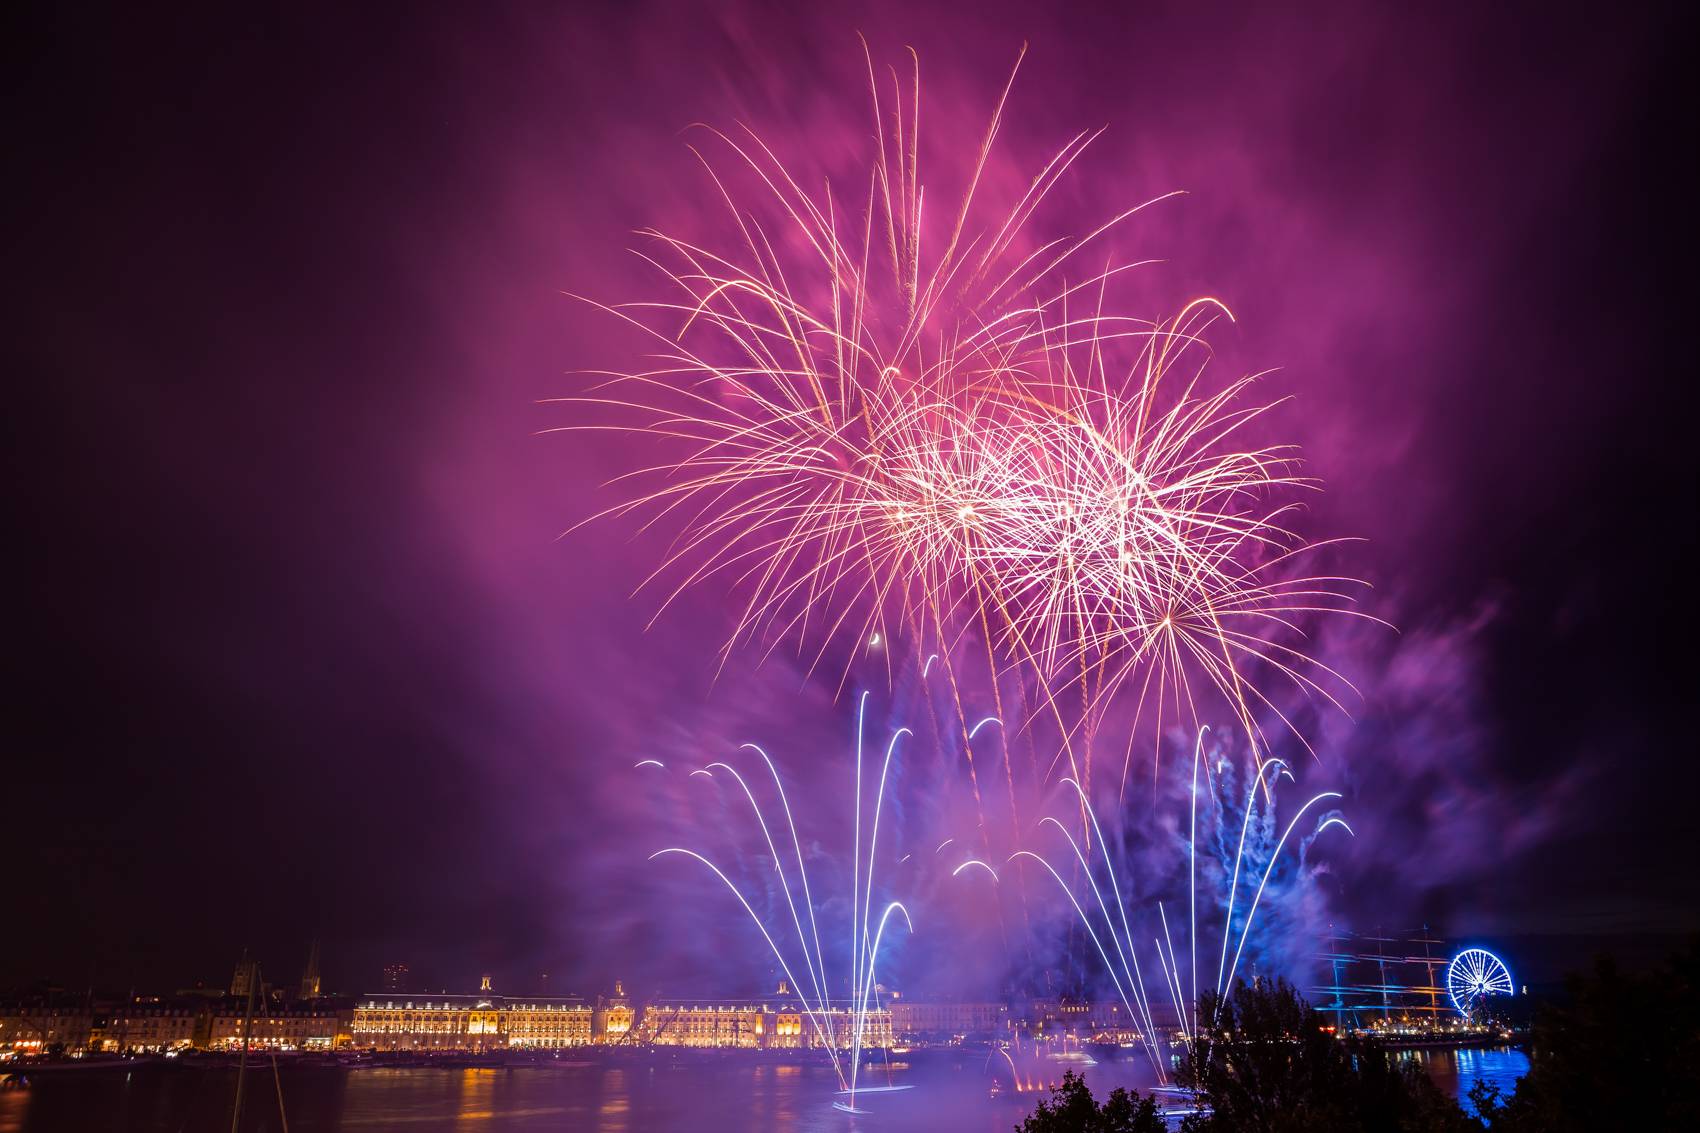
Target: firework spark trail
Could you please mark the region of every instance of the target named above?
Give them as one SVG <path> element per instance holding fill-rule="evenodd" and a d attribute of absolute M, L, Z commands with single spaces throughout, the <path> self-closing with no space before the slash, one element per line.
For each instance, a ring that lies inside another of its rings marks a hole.
<path fill-rule="evenodd" d="M 1141 1026 L 1144 1045 L 1161 1082 L 1166 1080 L 1150 998 L 1140 967 L 1120 871 L 1094 814 L 1087 810 L 1102 858 L 1100 866 L 1062 822 L 1047 815 L 1039 825 L 1053 827 L 1067 844 L 1087 882 L 1097 915 L 1093 916 L 1048 857 L 1026 849 L 1015 851 L 1009 861 L 1034 860 L 1052 876 L 1076 913 L 1131 1018 Z M 1317 804 L 1342 797 L 1332 790 L 1313 795 L 1298 808 L 1269 852 L 1246 911 L 1237 926 L 1233 914 L 1246 852 L 1246 835 L 1259 792 L 1267 798 L 1264 816 L 1273 816 L 1274 798 L 1270 769 L 1279 766 L 1277 776 L 1286 772 L 1279 760 L 1267 759 L 1258 764 L 1256 775 L 1247 790 L 1246 813 L 1234 857 L 1222 927 L 1221 962 L 1215 984 L 1216 1003 L 1230 993 L 1261 902 L 1288 840 L 1301 821 Z M 1202 732 L 1195 746 L 1189 804 L 1192 814 L 1187 836 L 1189 860 L 1189 915 L 1185 943 L 1190 959 L 1190 974 L 1181 968 L 1164 902 L 1155 902 L 1160 931 L 1150 942 L 1178 1023 L 1182 1041 L 1190 1046 L 1203 1023 L 1198 1017 L 1197 945 L 1199 930 L 1196 890 L 1198 772 L 1203 756 Z M 1328 811 L 1317 821 L 1312 837 L 1335 825 L 1352 832 L 1342 817 Z M 1078 780 L 1064 779 L 1084 803 L 1087 794 Z M 971 866 L 990 867 L 971 858 L 956 869 L 958 875 Z M 1098 874 L 1105 876 L 1113 900 L 1107 900 Z M 1227 963 L 1230 940 L 1234 942 L 1232 964 Z M 1182 982 L 1190 975 L 1190 998 Z M 1107 948 L 1099 930 L 1110 938 Z"/>
<path fill-rule="evenodd" d="M 669 855 L 683 855 L 703 864 L 730 890 L 767 943 L 832 1064 L 852 1112 L 859 1088 L 859 1071 L 870 1011 L 876 1010 L 876 961 L 888 926 L 896 915 L 912 933 L 913 927 L 907 907 L 900 901 L 886 902 L 877 918 L 873 915 L 874 880 L 881 815 L 884 809 L 887 783 L 900 739 L 911 734 L 908 728 L 895 729 L 882 759 L 864 865 L 861 838 L 863 807 L 862 763 L 867 693 L 858 700 L 855 762 L 853 879 L 851 888 L 850 949 L 851 968 L 844 1003 L 847 1032 L 842 1053 L 832 1017 L 832 1000 L 810 881 L 795 820 L 777 767 L 766 751 L 753 743 L 740 746 L 759 755 L 770 772 L 790 832 L 808 925 L 808 931 L 766 814 L 745 777 L 729 763 L 717 761 L 690 772 L 691 777 L 715 778 L 722 771 L 734 780 L 751 808 L 788 910 L 808 982 L 797 979 L 788 953 L 735 882 L 704 854 L 684 847 L 667 847 L 650 855 L 650 860 Z M 662 762 L 650 759 L 634 764 L 634 768 L 653 767 L 666 771 Z"/>
<path fill-rule="evenodd" d="M 991 1070 L 993 1058 L 1002 1057 L 1011 1074 L 1013 1088 L 1017 1094 L 1048 1090 L 1055 1081 L 1046 1073 L 1047 1056 L 1053 1059 L 1057 1056 L 1053 1041 L 1045 1037 L 1029 1037 L 1024 1049 L 1022 1031 L 1013 1028 L 1009 1042 L 995 1044 L 988 1054 L 982 1069 Z M 1061 1038 L 1066 1052 L 1068 1038 L 1066 1034 Z"/>
<path fill-rule="evenodd" d="M 1057 719 L 1071 776 L 1090 785 L 1093 722 L 1122 689 L 1136 690 L 1138 705 L 1198 725 L 1203 690 L 1221 697 L 1255 749 L 1265 746 L 1264 716 L 1293 726 L 1261 681 L 1272 676 L 1330 700 L 1338 676 L 1303 651 L 1300 620 L 1348 605 L 1350 579 L 1304 575 L 1295 561 L 1315 547 L 1289 528 L 1292 491 L 1310 487 L 1290 447 L 1241 441 L 1271 406 L 1244 402 L 1254 376 L 1206 391 L 1204 332 L 1229 309 L 1214 298 L 1196 299 L 1170 321 L 1137 319 L 1105 307 L 1110 282 L 1143 262 L 1116 263 L 1068 277 L 1080 253 L 1152 202 L 1122 212 L 1081 236 L 1037 242 L 1028 227 L 1050 192 L 1102 131 L 1081 132 L 1060 148 L 1011 208 L 981 220 L 975 205 L 1016 74 L 1003 86 L 956 209 L 927 210 L 919 169 L 919 66 L 906 94 L 894 70 L 890 130 L 871 56 L 867 57 L 878 153 L 851 201 L 866 203 L 860 226 L 829 183 L 812 195 L 756 133 L 709 131 L 759 189 L 765 216 L 740 197 L 732 176 L 694 147 L 727 211 L 724 247 L 713 248 L 651 230 L 654 264 L 676 295 L 604 308 L 660 344 L 653 369 L 602 373 L 607 383 L 570 402 L 611 411 L 609 420 L 564 427 L 658 434 L 683 450 L 619 478 L 631 495 L 601 515 L 645 514 L 644 525 L 670 524 L 676 533 L 664 560 L 641 586 L 663 588 L 657 616 L 682 592 L 718 576 L 738 598 L 734 625 L 720 652 L 759 642 L 764 655 L 792 640 L 812 671 L 835 639 L 890 640 L 895 627 L 942 657 L 954 685 L 953 650 L 969 636 L 982 637 L 993 693 L 1001 670 L 1038 682 L 1036 705 Z M 923 215 L 946 217 L 935 260 L 923 257 Z M 1057 696 L 1066 684 L 1080 683 L 1081 707 L 1064 710 Z M 1000 736 L 1013 816 L 1016 798 L 1007 741 Z"/>

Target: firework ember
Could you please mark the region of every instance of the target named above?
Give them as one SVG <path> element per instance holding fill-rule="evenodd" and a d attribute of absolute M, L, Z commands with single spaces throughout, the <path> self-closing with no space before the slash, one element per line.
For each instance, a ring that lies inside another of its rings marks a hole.
<path fill-rule="evenodd" d="M 1199 984 L 1198 834 L 1205 733 L 1200 733 L 1195 744 L 1188 804 L 1187 853 L 1187 917 L 1181 942 L 1189 963 L 1183 968 L 1164 902 L 1155 901 L 1155 924 L 1141 925 L 1152 930 L 1145 968 L 1139 962 L 1143 941 L 1136 939 L 1129 915 L 1131 889 L 1082 786 L 1073 778 L 1065 780 L 1088 817 L 1095 841 L 1077 838 L 1066 823 L 1047 815 L 1040 824 L 1068 845 L 1061 871 L 1052 859 L 1030 850 L 1017 850 L 1009 860 L 1035 862 L 1062 889 L 1139 1034 L 1160 1081 L 1165 1079 L 1164 1058 L 1157 1019 L 1167 998 L 1177 1033 L 1188 1046 L 1203 1023 L 1198 1020 Z M 1235 838 L 1232 834 L 1233 803 L 1208 792 L 1206 822 L 1213 818 L 1234 847 L 1221 878 L 1224 897 L 1219 958 L 1212 990 L 1216 1002 L 1234 986 L 1258 910 L 1286 845 L 1305 816 L 1341 794 L 1330 790 L 1309 797 L 1275 836 L 1275 781 L 1291 774 L 1282 759 L 1270 758 L 1255 764 Z M 1337 810 L 1320 809 L 1311 838 L 1334 825 L 1352 832 Z M 1156 1009 L 1147 981 L 1146 969 L 1162 982 Z M 1090 897 L 1078 894 L 1063 872 L 1084 880 Z M 1248 846 L 1253 864 L 1242 881 L 1242 869 L 1248 864 Z"/>
<path fill-rule="evenodd" d="M 874 914 L 874 881 L 889 774 L 899 744 L 911 732 L 906 728 L 895 729 L 886 745 L 868 824 L 865 857 L 863 843 L 863 763 L 867 693 L 862 694 L 857 710 L 853 806 L 855 835 L 850 903 L 850 974 L 836 1014 L 802 840 L 777 767 L 765 750 L 751 743 L 742 749 L 759 757 L 769 773 L 785 825 L 780 834 L 789 833 L 796 872 L 787 873 L 786 858 L 774 840 L 774 828 L 750 784 L 733 765 L 719 760 L 689 773 L 694 777 L 714 778 L 721 773 L 734 781 L 747 802 L 761 834 L 795 934 L 794 944 L 782 945 L 737 883 L 705 855 L 689 848 L 667 847 L 650 855 L 652 860 L 677 854 L 698 861 L 729 889 L 765 941 L 800 1004 L 816 1045 L 826 1051 L 848 1101 L 837 1106 L 854 1112 L 860 1084 L 860 1070 L 870 1011 L 877 1007 L 876 962 L 886 931 L 898 921 L 913 932 L 908 909 L 899 901 L 886 902 L 876 918 Z M 659 760 L 642 760 L 635 767 L 666 768 Z M 834 1025 L 841 1018 L 847 1026 Z"/>

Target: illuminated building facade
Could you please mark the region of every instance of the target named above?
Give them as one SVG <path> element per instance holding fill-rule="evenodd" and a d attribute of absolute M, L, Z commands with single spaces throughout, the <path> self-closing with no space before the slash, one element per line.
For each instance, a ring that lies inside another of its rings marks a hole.
<path fill-rule="evenodd" d="M 526 1000 L 506 1003 L 502 1012 L 507 1044 L 511 1048 L 534 1049 L 556 1049 L 587 1045 L 593 1041 L 594 1012 L 583 1003 L 573 1002 Z"/>
<path fill-rule="evenodd" d="M 1009 1010 L 1007 1004 L 995 1002 L 946 1002 L 924 1003 L 895 998 L 889 1004 L 893 1032 L 901 1039 L 934 1042 L 959 1042 L 968 1037 L 990 1037 L 1005 1032 L 1009 1026 Z"/>
<path fill-rule="evenodd" d="M 834 1047 L 847 1050 L 858 1042 L 856 1015 L 842 1008 L 810 1013 L 798 1001 L 781 999 L 767 1002 L 740 1000 L 665 1000 L 647 1005 L 638 1024 L 637 1041 L 648 1045 L 746 1049 L 822 1049 L 829 1040 Z M 864 1049 L 889 1049 L 893 1044 L 892 1012 L 884 1008 L 870 1011 L 862 1018 L 859 1042 Z"/>
<path fill-rule="evenodd" d="M 189 1048 L 194 1044 L 201 1029 L 204 1009 L 190 1006 L 135 1003 L 118 1008 L 110 1014 L 96 1019 L 90 1035 L 90 1048 L 97 1051 L 158 1053 Z"/>
<path fill-rule="evenodd" d="M 8 1006 L 0 1012 L 0 1052 L 24 1054 L 49 1052 L 61 1048 L 67 1051 L 86 1049 L 91 1039 L 94 1019 L 88 1008 L 33 1005 Z"/>
<path fill-rule="evenodd" d="M 296 1007 L 280 1010 L 274 1007 L 267 1011 L 257 1010 L 247 1025 L 250 1049 L 279 1050 L 330 1050 L 339 1045 L 339 1036 L 346 1042 L 346 1018 L 335 1011 Z M 245 1025 L 244 1004 L 225 999 L 202 1017 L 202 1031 L 194 1045 L 211 1050 L 241 1050 Z"/>
<path fill-rule="evenodd" d="M 1042 1035 L 1065 1035 L 1083 1040 L 1110 1042 L 1139 1041 L 1143 1036 L 1142 1031 L 1121 1002 L 1113 1000 L 1091 1001 L 1064 997 L 1060 999 L 1036 999 L 1029 1002 L 1027 1022 L 1034 1033 Z"/>
<path fill-rule="evenodd" d="M 133 1001 L 105 1007 L 92 1014 L 88 1009 L 29 1006 L 0 1006 L 0 1053 L 32 1054 L 53 1052 L 166 1053 L 188 1049 L 240 1050 L 247 1002 L 245 995 L 241 1001 L 227 996 L 213 1001 Z M 249 1028 L 251 1049 L 280 1050 L 329 1050 L 347 1043 L 349 1015 L 324 1006 L 310 1007 L 257 1003 Z"/>
<path fill-rule="evenodd" d="M 594 1041 L 592 1007 L 578 1000 L 515 998 L 446 995 L 399 998 L 387 996 L 367 996 L 356 1005 L 350 1030 L 352 1044 L 358 1048 L 382 1050 L 449 1050 L 554 1049 L 586 1045 Z"/>

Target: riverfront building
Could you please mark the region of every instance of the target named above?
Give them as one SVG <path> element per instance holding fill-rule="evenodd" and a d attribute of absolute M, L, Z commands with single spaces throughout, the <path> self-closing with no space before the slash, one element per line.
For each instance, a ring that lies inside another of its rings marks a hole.
<path fill-rule="evenodd" d="M 824 1049 L 828 1044 L 846 1050 L 859 1043 L 863 1049 L 889 1049 L 893 1044 L 892 1011 L 883 1008 L 870 1010 L 862 1018 L 859 1036 L 856 1015 L 841 1007 L 811 1013 L 797 1000 L 784 995 L 765 1001 L 708 999 L 664 1000 L 646 1006 L 638 1026 L 638 1042 L 659 1046 L 779 1050 Z"/>
<path fill-rule="evenodd" d="M 655 1046 L 770 1051 L 994 1044 L 1019 1034 L 1084 1041 L 1129 1040 L 1140 1036 L 1120 1003 L 1056 999 L 918 1002 L 881 988 L 867 1013 L 853 1013 L 842 999 L 826 1010 L 815 1010 L 783 982 L 769 995 L 732 999 L 659 996 L 642 1004 L 631 1001 L 618 981 L 610 997 L 496 995 L 485 975 L 476 994 L 387 991 L 344 1000 L 308 994 L 321 989 L 318 948 L 314 946 L 299 984 L 283 990 L 261 980 L 258 964 L 244 956 L 226 989 L 185 989 L 172 998 L 68 996 L 63 988 L 47 988 L 11 1005 L 0 1003 L 0 1058 L 43 1054 L 162 1054 L 249 1049 L 276 1051 L 358 1050 L 428 1054 L 552 1051 L 593 1046 Z M 391 964 L 384 970 L 384 983 L 399 986 L 407 978 L 401 964 Z"/>
<path fill-rule="evenodd" d="M 116 1053 L 130 1051 L 145 1053 L 160 1053 L 191 1048 L 200 1036 L 205 1009 L 194 1006 L 137 1002 L 120 1006 L 111 1012 L 95 1018 L 91 1031 L 89 1048 L 96 1051 Z"/>
<path fill-rule="evenodd" d="M 1035 999 L 1027 1002 L 1026 1028 L 1036 1035 L 1065 1036 L 1084 1041 L 1123 1042 L 1140 1041 L 1144 1032 L 1123 1003 L 1116 1000 L 1091 1001 L 1064 997 L 1060 999 Z"/>
<path fill-rule="evenodd" d="M 209 1050 L 240 1050 L 246 1032 L 250 1049 L 291 1051 L 296 1050 L 330 1050 L 347 1043 L 347 1015 L 314 1005 L 293 1005 L 280 1009 L 273 1007 L 248 1019 L 243 1003 L 227 999 L 220 1002 L 203 1016 L 205 1030 L 194 1045 Z"/>
<path fill-rule="evenodd" d="M 1008 1004 L 999 1002 L 918 1002 L 895 998 L 889 1004 L 893 1032 L 900 1041 L 939 1043 L 960 1043 L 967 1040 L 990 1039 L 1007 1035 L 1011 1020 Z"/>
<path fill-rule="evenodd" d="M 581 1000 L 522 997 L 428 995 L 401 997 L 387 995 L 362 997 L 354 1010 L 349 1039 L 354 1047 L 387 1051 L 490 1051 L 506 1049 L 563 1049 L 605 1040 L 610 1020 L 614 1022 L 616 1039 L 630 1029 L 629 1007 L 622 1005 L 601 1011 L 602 1033 L 597 1031 L 598 1010 Z"/>
<path fill-rule="evenodd" d="M 0 1051 L 27 1054 L 49 1053 L 57 1050 L 72 1051 L 87 1049 L 91 1039 L 94 1021 L 92 1012 L 86 1008 L 33 1004 L 21 1004 L 0 1009 Z"/>
<path fill-rule="evenodd" d="M 92 1007 L 31 1004 L 0 1005 L 0 1055 L 107 1053 L 161 1054 L 189 1050 L 239 1050 L 246 1030 L 251 1049 L 282 1051 L 332 1049 L 347 1044 L 349 1015 L 330 1000 L 284 1004 L 264 1000 L 255 1004 L 250 1018 L 246 994 L 240 1001 L 233 998 L 182 997 L 165 1001 L 146 999 L 98 1002 Z"/>

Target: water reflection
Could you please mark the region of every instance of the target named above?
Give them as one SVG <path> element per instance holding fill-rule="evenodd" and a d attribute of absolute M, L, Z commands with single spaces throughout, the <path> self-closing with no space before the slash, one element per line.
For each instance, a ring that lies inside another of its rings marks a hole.
<path fill-rule="evenodd" d="M 458 1125 L 492 1118 L 495 1114 L 492 1106 L 495 1096 L 494 1076 L 497 1072 L 492 1070 L 467 1068 L 459 1075 L 459 1098 Z"/>
<path fill-rule="evenodd" d="M 0 1090 L 0 1133 L 20 1133 L 24 1126 L 24 1120 L 29 1101 L 27 1091 L 20 1089 Z"/>
<path fill-rule="evenodd" d="M 631 1098 L 630 1072 L 622 1067 L 609 1067 L 597 1076 L 601 1097 L 597 1108 L 598 1128 L 609 1133 L 627 1133 L 630 1128 Z"/>
<path fill-rule="evenodd" d="M 1529 1059 L 1524 1051 L 1514 1047 L 1499 1047 L 1403 1051 L 1399 1056 L 1418 1063 L 1442 1091 L 1456 1097 L 1469 1113 L 1476 1112 L 1468 1099 L 1469 1090 L 1479 1081 L 1485 1080 L 1499 1087 L 1502 1095 L 1510 1095 L 1529 1068 Z"/>
<path fill-rule="evenodd" d="M 815 1133 L 931 1133 L 947 1123 L 952 1133 L 1007 1133 L 1032 1107 L 1035 1097 L 1005 1088 L 994 1097 L 988 1062 L 983 1056 L 943 1053 L 912 1057 L 890 1067 L 890 1083 L 915 1087 L 907 1091 L 862 1095 L 857 1102 L 869 1115 L 849 1118 L 831 1108 L 839 1083 L 829 1066 L 755 1063 L 739 1058 L 641 1058 L 619 1064 L 587 1060 L 505 1069 L 284 1069 L 282 1079 L 290 1133 L 326 1133 L 338 1129 L 392 1129 L 421 1133 L 521 1133 L 566 1129 L 626 1133 L 674 1130 L 748 1132 L 753 1129 Z M 53 1133 L 94 1129 L 227 1133 L 235 1076 L 224 1071 L 158 1066 L 123 1074 L 65 1074 L 43 1077 L 29 1090 L 0 1094 L 0 1133 Z M 1402 1052 L 1460 1100 L 1477 1080 L 1489 1080 L 1509 1093 L 1528 1066 L 1527 1056 L 1514 1048 Z M 1143 1063 L 1120 1061 L 1088 1067 L 1087 1081 L 1100 1097 L 1117 1086 L 1149 1087 Z M 273 1133 L 281 1127 L 270 1081 L 246 1106 L 241 1133 Z M 884 1067 L 874 1078 L 886 1085 Z"/>

